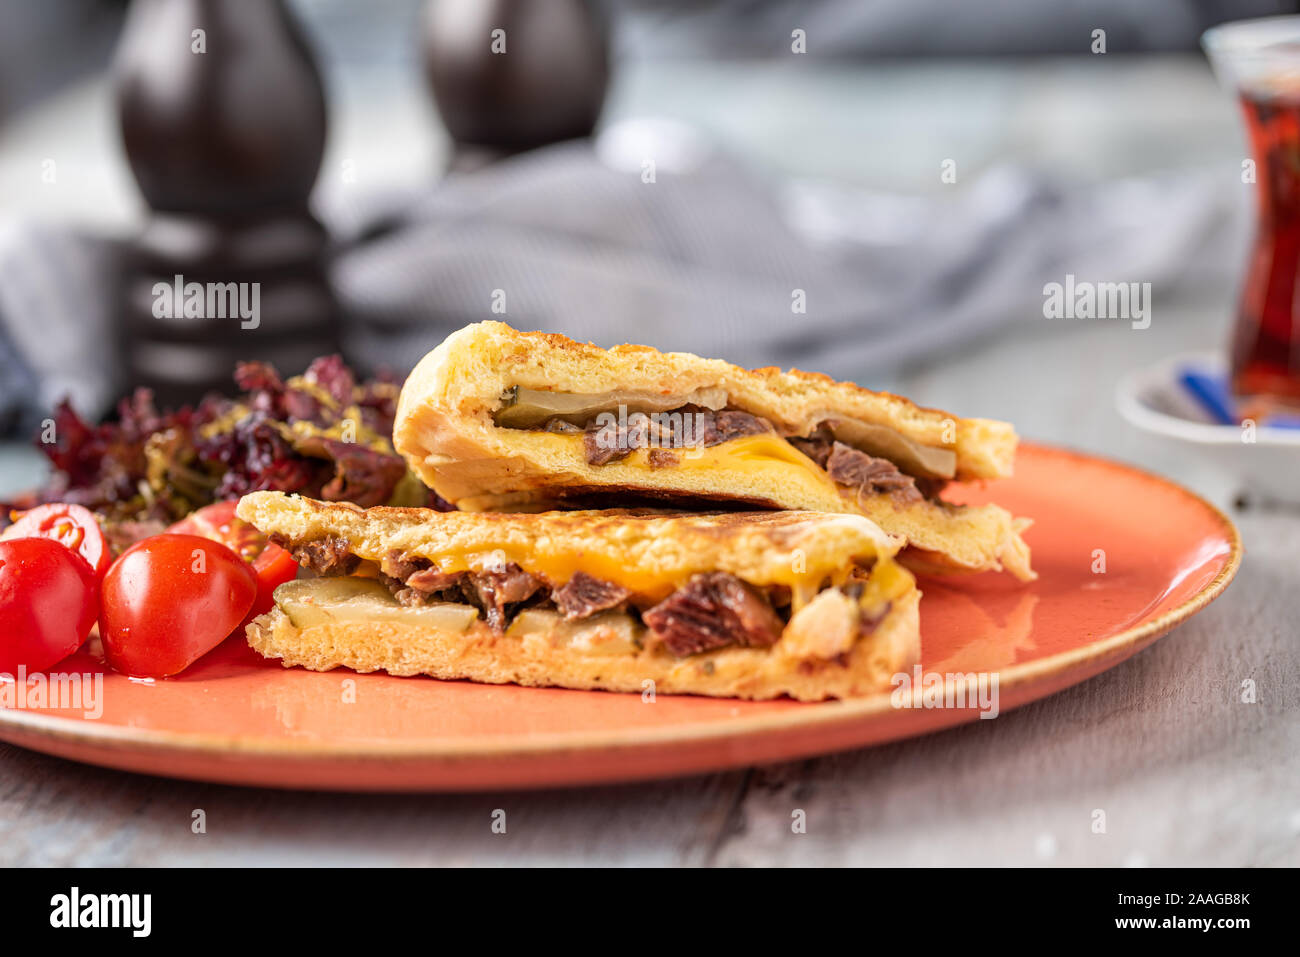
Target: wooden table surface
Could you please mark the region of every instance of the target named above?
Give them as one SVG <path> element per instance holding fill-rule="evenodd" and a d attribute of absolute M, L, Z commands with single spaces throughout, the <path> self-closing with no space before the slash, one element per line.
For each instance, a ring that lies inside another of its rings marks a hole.
<path fill-rule="evenodd" d="M 554 791 L 447 796 L 370 796 L 280 792 L 171 781 L 95 769 L 0 744 L 0 864 L 73 865 L 647 864 L 652 865 L 933 864 L 1300 865 L 1300 511 L 1235 511 L 1248 553 L 1236 581 L 1214 605 L 1138 656 L 1089 682 L 990 721 L 892 745 L 785 765 L 657 783 Z M 1097 322 L 1049 323 L 1029 314 L 994 341 L 874 385 L 894 388 L 924 403 L 1015 421 L 1023 436 L 1107 454 L 1172 476 L 1229 508 L 1235 489 L 1196 464 L 1165 457 L 1124 424 L 1114 409 L 1114 387 L 1121 375 L 1176 351 L 1220 345 L 1231 309 L 1231 289 L 1188 288 L 1157 299 L 1149 330 Z M 34 457 L 10 445 L 0 448 L 0 492 L 29 482 L 39 473 Z M 1257 703 L 1241 704 L 1238 691 L 1247 677 L 1257 683 Z M 794 835 L 789 824 L 796 808 L 806 812 L 806 833 Z M 492 813 L 507 810 L 508 833 L 492 833 Z M 206 811 L 206 834 L 190 831 L 195 809 Z M 1092 833 L 1097 809 L 1106 813 L 1106 834 Z M 1189 83 L 1206 83 L 1189 67 Z"/>

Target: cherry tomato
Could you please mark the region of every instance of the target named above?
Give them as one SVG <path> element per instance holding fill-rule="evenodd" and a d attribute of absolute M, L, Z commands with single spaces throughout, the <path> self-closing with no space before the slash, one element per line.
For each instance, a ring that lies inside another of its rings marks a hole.
<path fill-rule="evenodd" d="M 89 564 L 79 555 L 55 541 L 45 538 L 26 538 L 0 542 L 0 673 L 15 676 L 20 665 L 30 672 L 45 671 L 78 649 L 94 624 L 98 607 L 96 575 Z"/>
<path fill-rule="evenodd" d="M 98 578 L 102 578 L 112 560 L 112 555 L 104 535 L 94 515 L 86 508 L 80 505 L 52 503 L 38 506 L 27 511 L 11 513 L 13 523 L 0 537 L 6 540 L 25 538 L 45 538 L 57 541 L 78 554 L 89 563 Z"/>
<path fill-rule="evenodd" d="M 238 519 L 235 513 L 237 504 L 234 500 L 209 505 L 199 509 L 167 528 L 167 533 L 196 535 L 224 543 L 250 562 L 266 540 L 255 527 Z M 245 554 L 246 548 L 251 554 Z"/>
<path fill-rule="evenodd" d="M 195 535 L 165 534 L 149 537 L 126 550 L 110 568 L 103 581 L 100 617 L 100 633 L 108 663 L 122 673 L 135 676 L 164 677 L 177 674 L 223 641 L 243 620 L 257 596 L 257 579 L 251 567 L 225 545 Z"/>
<path fill-rule="evenodd" d="M 254 526 L 238 518 L 235 513 L 237 503 L 232 501 L 213 504 L 200 509 L 166 529 L 170 533 L 196 535 L 220 542 L 233 550 L 252 565 L 258 581 L 258 595 L 245 621 L 270 611 L 274 604 L 273 593 L 276 587 L 296 577 L 299 568 L 287 550 L 273 543 Z"/>
<path fill-rule="evenodd" d="M 255 561 L 253 567 L 258 583 L 258 594 L 247 620 L 269 612 L 274 606 L 273 593 L 278 586 L 297 577 L 299 567 L 289 551 L 270 542 Z"/>

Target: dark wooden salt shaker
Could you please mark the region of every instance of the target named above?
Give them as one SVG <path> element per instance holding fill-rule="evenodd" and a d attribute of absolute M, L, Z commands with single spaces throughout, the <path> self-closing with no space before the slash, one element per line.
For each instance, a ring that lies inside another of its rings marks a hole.
<path fill-rule="evenodd" d="M 569 139 L 589 136 L 596 125 L 609 81 L 609 39 L 607 22 L 597 5 L 587 0 L 428 0 L 424 28 L 424 56 L 426 73 L 439 113 L 454 142 L 453 169 L 469 169 L 499 157 Z"/>
<path fill-rule="evenodd" d="M 115 65 L 120 127 L 130 168 L 150 209 L 147 224 L 130 248 L 123 270 L 122 311 L 128 369 L 134 384 L 153 386 L 162 402 L 189 401 L 210 389 L 229 391 L 235 361 L 257 357 L 271 361 L 284 373 L 299 371 L 314 355 L 338 350 L 338 310 L 325 273 L 329 238 L 307 205 L 321 163 L 326 131 L 325 101 L 320 77 L 299 28 L 282 0 L 133 0 Z"/>

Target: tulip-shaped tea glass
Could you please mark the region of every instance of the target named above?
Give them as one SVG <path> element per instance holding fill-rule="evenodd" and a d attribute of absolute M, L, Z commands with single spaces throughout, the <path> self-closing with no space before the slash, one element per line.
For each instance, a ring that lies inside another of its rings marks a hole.
<path fill-rule="evenodd" d="M 1257 209 L 1256 231 L 1242 285 L 1231 350 L 1231 381 L 1241 414 L 1256 418 L 1300 412 L 1300 15 L 1228 23 L 1208 30 L 1201 41 L 1221 82 L 1234 92 L 1242 106 L 1253 156 Z"/>

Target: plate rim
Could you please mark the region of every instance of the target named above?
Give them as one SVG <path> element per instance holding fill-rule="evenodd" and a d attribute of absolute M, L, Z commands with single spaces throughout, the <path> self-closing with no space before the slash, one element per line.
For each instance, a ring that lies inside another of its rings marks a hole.
<path fill-rule="evenodd" d="M 31 710 L 0 708 L 0 731 L 12 730 L 36 738 L 150 755 L 180 754 L 312 762 L 325 759 L 384 762 L 398 760 L 497 760 L 551 755 L 633 750 L 675 743 L 705 743 L 734 737 L 794 730 L 810 730 L 896 711 L 888 691 L 862 698 L 803 704 L 780 712 L 689 724 L 619 730 L 550 732 L 526 736 L 496 735 L 473 738 L 397 741 L 382 739 L 360 744 L 187 732 L 95 724 L 87 720 L 47 715 Z M 1222 510 L 1195 492 L 1166 477 L 1130 463 L 1056 444 L 1021 442 L 1025 448 L 1106 465 L 1158 483 L 1199 505 L 1218 523 L 1230 545 L 1227 561 L 1212 580 L 1182 603 L 1150 621 L 1123 630 L 1101 640 L 999 670 L 999 688 L 1004 693 L 1085 663 L 1131 649 L 1135 652 L 1160 637 L 1211 603 L 1226 589 L 1240 568 L 1244 550 L 1239 530 Z M 945 691 L 957 685 L 945 678 Z"/>

